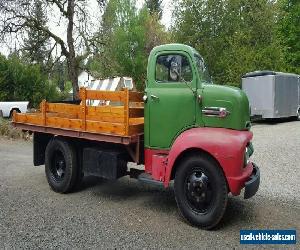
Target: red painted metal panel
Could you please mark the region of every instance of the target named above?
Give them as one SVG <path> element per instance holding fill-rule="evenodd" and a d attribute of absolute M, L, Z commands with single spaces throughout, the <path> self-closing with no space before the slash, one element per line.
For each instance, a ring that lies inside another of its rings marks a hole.
<path fill-rule="evenodd" d="M 152 158 L 152 177 L 154 180 L 163 181 L 164 181 L 165 175 L 165 171 L 167 164 L 167 160 L 166 162 L 167 156 L 166 154 L 154 154 Z"/>
<path fill-rule="evenodd" d="M 155 172 L 154 174 L 155 176 L 160 175 L 157 173 L 161 170 L 158 170 L 162 167 L 161 165 L 155 168 L 154 164 L 157 164 L 160 160 L 161 159 L 156 159 L 157 156 L 167 156 L 168 154 L 168 150 L 160 150 L 145 148 L 145 172 L 152 174 L 153 178 L 153 172 Z M 159 180 L 159 177 L 158 179 L 154 178 L 154 179 Z M 166 165 L 163 167 L 166 168 Z"/>
<path fill-rule="evenodd" d="M 166 174 L 164 184 L 167 187 L 169 183 L 173 166 L 178 156 L 184 151 L 192 148 L 204 150 L 211 155 L 218 161 L 224 172 L 228 182 L 229 188 L 233 195 L 238 195 L 243 187 L 244 183 L 251 174 L 253 167 L 251 163 L 245 168 L 243 168 L 245 147 L 252 138 L 252 132 L 246 131 L 242 131 L 220 128 L 192 128 L 180 134 L 173 144 L 168 157 L 168 164 L 166 168 Z"/>

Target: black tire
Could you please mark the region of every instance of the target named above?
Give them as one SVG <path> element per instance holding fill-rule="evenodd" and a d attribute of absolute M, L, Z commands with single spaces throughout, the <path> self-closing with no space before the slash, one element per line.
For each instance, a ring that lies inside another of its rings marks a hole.
<path fill-rule="evenodd" d="M 76 184 L 80 181 L 81 177 L 81 173 L 77 159 L 77 155 L 74 146 L 65 140 L 60 138 L 53 138 L 48 144 L 46 148 L 45 155 L 45 171 L 48 183 L 53 191 L 60 193 L 66 193 L 70 192 L 74 189 Z"/>
<path fill-rule="evenodd" d="M 176 171 L 174 187 L 176 201 L 179 209 L 183 217 L 191 224 L 206 229 L 211 229 L 219 223 L 223 216 L 227 206 L 228 194 L 227 182 L 221 169 L 217 163 L 211 158 L 202 154 L 193 154 L 182 159 Z"/>

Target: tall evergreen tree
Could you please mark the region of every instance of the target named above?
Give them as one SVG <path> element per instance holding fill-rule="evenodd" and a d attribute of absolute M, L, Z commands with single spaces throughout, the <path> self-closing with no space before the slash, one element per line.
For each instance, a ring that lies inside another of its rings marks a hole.
<path fill-rule="evenodd" d="M 45 63 L 49 53 L 49 35 L 48 35 L 43 31 L 34 27 L 33 27 L 28 30 L 28 37 L 25 41 L 23 50 L 25 51 L 25 58 L 29 59 L 30 63 L 36 63 L 45 66 Z M 45 4 L 40 0 L 34 0 L 34 10 L 33 15 L 35 19 L 38 24 L 38 26 L 45 26 L 47 22 L 47 18 L 44 12 L 43 4 Z"/>

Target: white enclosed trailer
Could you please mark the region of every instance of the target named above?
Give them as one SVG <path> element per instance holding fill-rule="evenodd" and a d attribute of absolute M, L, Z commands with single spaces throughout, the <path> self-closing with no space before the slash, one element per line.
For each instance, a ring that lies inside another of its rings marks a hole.
<path fill-rule="evenodd" d="M 248 97 L 251 108 L 251 117 L 258 117 L 263 119 L 274 118 L 296 117 L 300 118 L 300 76 L 295 74 L 286 73 L 269 71 L 257 71 L 248 73 L 242 77 L 242 88 Z"/>

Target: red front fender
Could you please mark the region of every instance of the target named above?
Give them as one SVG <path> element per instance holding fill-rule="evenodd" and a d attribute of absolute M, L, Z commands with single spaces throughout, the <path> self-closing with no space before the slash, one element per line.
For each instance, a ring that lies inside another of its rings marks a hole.
<path fill-rule="evenodd" d="M 192 128 L 179 135 L 173 144 L 169 152 L 164 181 L 164 185 L 168 186 L 171 176 L 172 170 L 176 161 L 181 154 L 190 149 L 199 149 L 206 152 L 215 158 L 224 171 L 230 190 L 233 195 L 238 195 L 252 172 L 252 164 L 248 164 L 247 168 L 243 168 L 244 162 L 244 154 L 247 143 L 251 140 L 253 136 L 252 132 L 246 131 L 242 131 L 220 128 Z"/>

